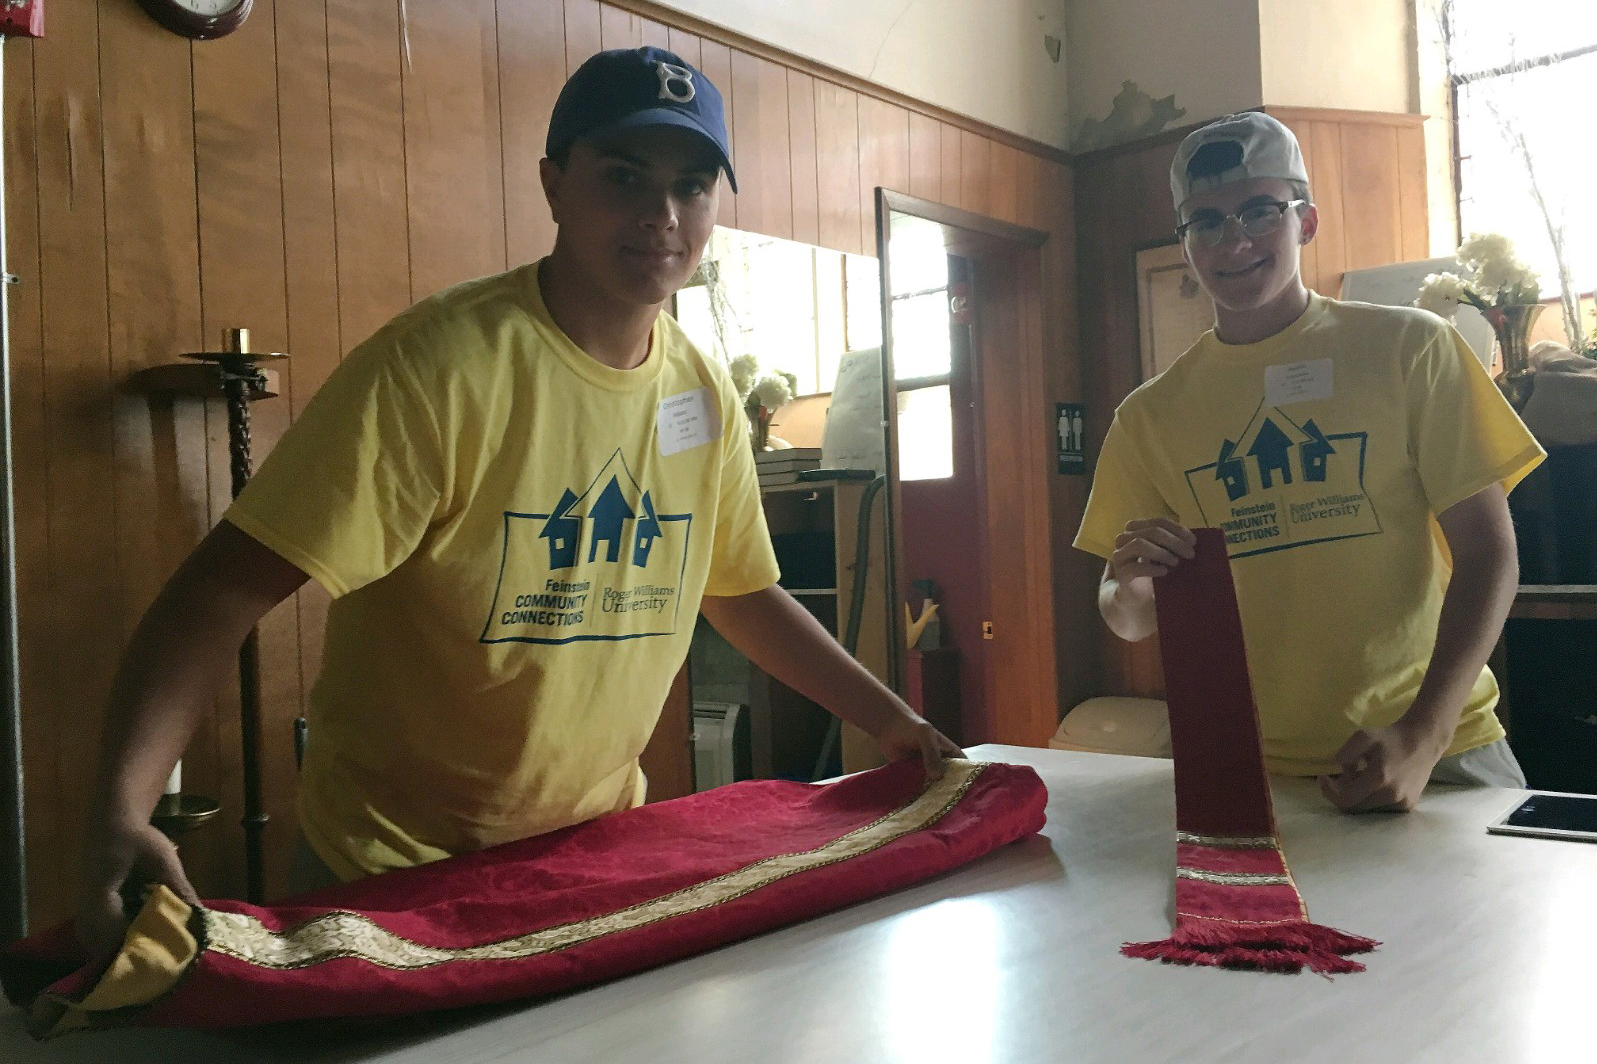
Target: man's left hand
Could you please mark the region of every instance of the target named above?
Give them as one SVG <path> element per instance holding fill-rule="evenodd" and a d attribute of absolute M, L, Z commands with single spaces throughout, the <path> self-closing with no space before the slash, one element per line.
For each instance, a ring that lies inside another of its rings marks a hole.
<path fill-rule="evenodd" d="M 1320 776 L 1320 789 L 1327 800 L 1344 812 L 1409 811 L 1416 806 L 1433 769 L 1445 752 L 1446 742 L 1437 740 L 1430 730 L 1401 720 L 1387 727 L 1356 731 L 1333 758 L 1341 768 L 1340 774 Z"/>
<path fill-rule="evenodd" d="M 873 737 L 883 755 L 889 762 L 919 757 L 924 766 L 927 779 L 939 778 L 944 770 L 944 758 L 961 758 L 965 756 L 962 750 L 927 721 L 904 711 L 897 715 Z"/>

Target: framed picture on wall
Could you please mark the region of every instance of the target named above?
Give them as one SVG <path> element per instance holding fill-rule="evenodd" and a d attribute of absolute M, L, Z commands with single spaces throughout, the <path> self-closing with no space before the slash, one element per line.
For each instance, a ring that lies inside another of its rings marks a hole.
<path fill-rule="evenodd" d="M 1142 377 L 1146 381 L 1167 369 L 1175 360 L 1213 326 L 1213 305 L 1182 257 L 1181 244 L 1175 243 L 1140 250 L 1135 256 Z"/>

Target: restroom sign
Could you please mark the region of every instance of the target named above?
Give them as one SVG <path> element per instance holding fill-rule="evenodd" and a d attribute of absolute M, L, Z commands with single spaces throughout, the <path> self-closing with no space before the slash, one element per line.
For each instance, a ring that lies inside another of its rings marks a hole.
<path fill-rule="evenodd" d="M 1084 440 L 1084 405 L 1071 403 L 1057 403 L 1054 427 L 1058 460 L 1058 473 L 1064 475 L 1084 475 L 1086 471 Z"/>

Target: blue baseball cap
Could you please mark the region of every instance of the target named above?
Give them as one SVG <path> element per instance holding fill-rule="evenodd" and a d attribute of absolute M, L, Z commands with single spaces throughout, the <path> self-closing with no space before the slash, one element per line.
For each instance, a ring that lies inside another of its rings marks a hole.
<path fill-rule="evenodd" d="M 550 158 L 561 158 L 577 140 L 625 129 L 660 125 L 675 126 L 702 134 L 715 149 L 733 192 L 737 192 L 721 95 L 709 79 L 672 52 L 653 47 L 600 51 L 585 61 L 564 85 L 552 111 L 545 150 Z"/>

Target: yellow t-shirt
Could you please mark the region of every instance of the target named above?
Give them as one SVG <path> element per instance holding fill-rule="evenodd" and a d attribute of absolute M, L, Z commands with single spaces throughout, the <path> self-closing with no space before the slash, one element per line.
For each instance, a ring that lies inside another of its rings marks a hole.
<path fill-rule="evenodd" d="M 1454 329 L 1422 310 L 1343 303 L 1313 295 L 1307 311 L 1286 330 L 1254 345 L 1226 345 L 1210 332 L 1166 371 L 1133 392 L 1120 406 L 1104 444 L 1076 546 L 1107 559 L 1127 521 L 1164 516 L 1190 527 L 1220 527 L 1226 531 L 1268 767 L 1275 772 L 1304 775 L 1334 771 L 1333 755 L 1355 729 L 1389 725 L 1411 706 L 1430 658 L 1450 565 L 1434 516 L 1497 481 L 1509 489 L 1542 459 L 1543 453 Z M 1484 669 L 1468 700 L 1448 754 L 1471 749 L 1504 735 L 1492 709 L 1499 694 L 1495 679 Z"/>
<path fill-rule="evenodd" d="M 768 587 L 778 578 L 737 397 L 725 370 L 696 350 L 667 315 L 657 319 L 646 362 L 631 371 L 613 370 L 585 354 L 549 319 L 533 265 L 452 288 L 404 312 L 349 355 L 274 449 L 225 518 L 310 574 L 335 597 L 329 613 L 322 670 L 311 695 L 299 808 L 307 840 L 333 871 L 346 878 L 424 862 L 576 823 L 639 803 L 644 783 L 637 762 L 688 647 L 702 594 L 740 595 Z"/>

